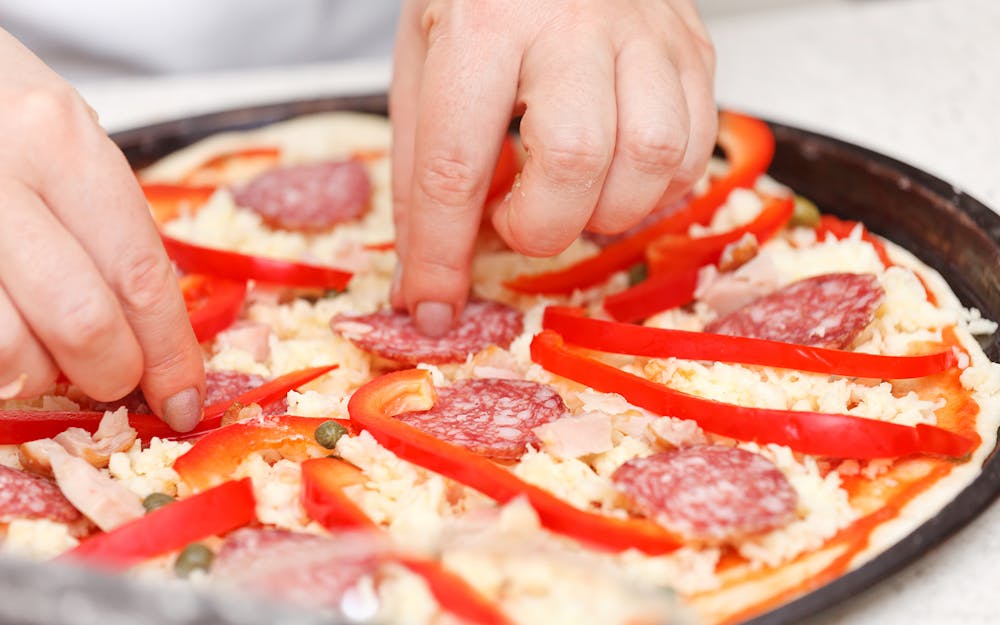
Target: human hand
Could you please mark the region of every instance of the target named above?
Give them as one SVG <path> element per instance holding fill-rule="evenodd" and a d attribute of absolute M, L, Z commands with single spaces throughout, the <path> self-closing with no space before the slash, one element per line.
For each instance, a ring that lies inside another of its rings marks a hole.
<path fill-rule="evenodd" d="M 174 429 L 189 430 L 200 420 L 204 390 L 203 362 L 174 275 L 141 191 L 124 157 L 98 124 L 95 115 L 74 90 L 12 37 L 0 30 L 0 231 L 0 383 L 7 396 L 30 396 L 45 392 L 61 371 L 84 392 L 101 402 L 119 399 L 140 384 L 150 406 Z"/>
<path fill-rule="evenodd" d="M 393 125 L 393 187 L 398 251 L 403 271 L 393 282 L 392 305 L 408 309 L 425 335 L 443 335 L 464 305 L 469 287 L 473 248 L 493 167 L 512 115 L 523 113 L 520 132 L 528 157 L 516 187 L 492 215 L 493 227 L 515 251 L 534 256 L 554 255 L 567 247 L 584 229 L 611 234 L 629 229 L 657 206 L 683 196 L 703 172 L 715 143 L 717 120 L 713 92 L 714 52 L 692 0 L 405 0 L 399 26 L 389 110 Z"/>

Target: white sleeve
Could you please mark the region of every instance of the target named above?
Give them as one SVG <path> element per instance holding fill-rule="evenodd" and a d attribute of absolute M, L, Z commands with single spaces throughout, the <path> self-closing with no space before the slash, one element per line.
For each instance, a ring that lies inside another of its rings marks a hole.
<path fill-rule="evenodd" d="M 400 0 L 156 0 L 89 0 L 85 2 L 67 2 L 63 0 L 4 0 L 0 5 L 0 24 L 66 78 L 75 81 L 122 76 L 218 70 L 363 58 L 386 58 L 390 57 Z"/>

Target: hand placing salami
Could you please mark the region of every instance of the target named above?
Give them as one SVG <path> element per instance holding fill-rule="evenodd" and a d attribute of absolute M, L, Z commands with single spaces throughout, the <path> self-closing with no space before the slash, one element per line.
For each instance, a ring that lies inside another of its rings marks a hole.
<path fill-rule="evenodd" d="M 692 1 L 597 0 L 567 5 L 526 1 L 453 2 L 432 0 L 408 0 L 404 4 L 398 33 L 390 101 L 393 130 L 393 193 L 402 273 L 392 299 L 395 306 L 409 310 L 423 334 L 442 336 L 459 316 L 468 294 L 473 244 L 481 221 L 487 216 L 498 233 L 515 251 L 534 256 L 552 256 L 569 246 L 584 229 L 605 233 L 622 232 L 643 219 L 648 213 L 685 195 L 704 169 L 717 134 L 713 92 L 714 52 Z M 512 113 L 523 114 L 520 129 L 527 158 L 515 187 L 488 216 L 482 209 L 493 169 Z"/>

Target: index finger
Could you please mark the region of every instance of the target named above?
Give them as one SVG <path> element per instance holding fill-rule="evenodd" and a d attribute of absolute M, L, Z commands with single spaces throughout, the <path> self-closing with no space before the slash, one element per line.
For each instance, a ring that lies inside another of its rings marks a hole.
<path fill-rule="evenodd" d="M 83 143 L 91 150 L 73 166 L 82 170 L 76 180 L 93 181 L 83 186 L 61 184 L 56 180 L 48 180 L 42 190 L 47 202 L 60 221 L 80 242 L 115 294 L 143 352 L 143 370 L 140 385 L 149 404 L 173 428 L 180 431 L 190 430 L 200 421 L 204 391 L 204 369 L 200 348 L 194 336 L 173 270 L 136 180 L 122 154 L 110 140 L 96 132 Z"/>
<path fill-rule="evenodd" d="M 510 43 L 463 25 L 462 29 L 447 15 L 430 24 L 428 47 L 416 119 L 414 164 L 407 223 L 407 243 L 404 251 L 401 292 L 419 330 L 435 337 L 446 333 L 464 305 L 468 294 L 472 255 L 490 179 L 514 107 L 520 55 Z"/>

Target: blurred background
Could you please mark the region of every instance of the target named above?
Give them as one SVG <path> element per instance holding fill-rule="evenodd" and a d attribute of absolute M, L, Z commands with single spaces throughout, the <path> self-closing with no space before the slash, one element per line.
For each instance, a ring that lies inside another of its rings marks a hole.
<path fill-rule="evenodd" d="M 62 0 L 4 0 L 0 5 L 0 24 L 68 79 L 77 83 L 118 77 L 206 71 L 364 58 L 387 58 L 390 54 L 399 0 L 285 0 L 279 3 L 272 0 L 147 0 L 139 3 L 122 0 L 90 0 L 86 2 L 66 2 Z M 850 4 L 852 0 L 700 0 L 699 5 L 707 21 L 724 16 L 785 9 L 806 5 Z"/>

